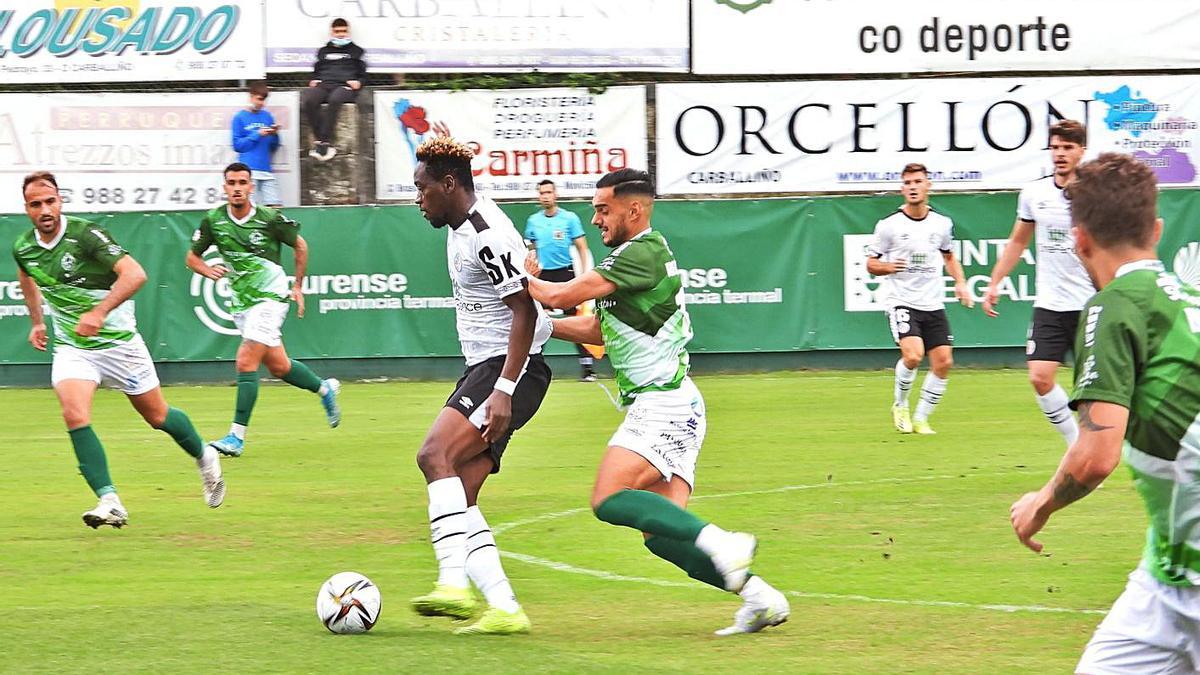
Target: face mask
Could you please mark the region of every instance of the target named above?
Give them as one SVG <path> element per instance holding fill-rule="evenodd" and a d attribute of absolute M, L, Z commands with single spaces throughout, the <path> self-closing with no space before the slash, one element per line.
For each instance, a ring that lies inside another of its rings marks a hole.
<path fill-rule="evenodd" d="M 347 37 L 348 38 L 332 38 L 330 41 L 333 45 L 341 47 L 341 46 L 345 46 L 351 43 L 351 39 Z"/>

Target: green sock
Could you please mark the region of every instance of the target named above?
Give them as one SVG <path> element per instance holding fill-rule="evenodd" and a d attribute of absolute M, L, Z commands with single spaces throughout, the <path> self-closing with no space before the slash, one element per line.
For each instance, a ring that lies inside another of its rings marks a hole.
<path fill-rule="evenodd" d="M 290 362 L 290 370 L 281 378 L 284 382 L 296 387 L 310 391 L 315 393 L 319 392 L 322 381 L 313 371 L 303 364 L 293 359 Z"/>
<path fill-rule="evenodd" d="M 665 498 L 655 493 L 642 490 L 624 489 L 605 499 L 595 510 L 595 514 L 599 519 L 612 524 L 630 527 L 651 534 L 689 542 L 694 542 L 699 533 L 706 525 L 704 521 Z"/>
<path fill-rule="evenodd" d="M 179 409 L 170 407 L 163 423 L 159 429 L 169 434 L 182 449 L 194 458 L 199 458 L 203 453 L 203 442 L 186 413 Z"/>
<path fill-rule="evenodd" d="M 651 536 L 645 540 L 645 546 L 657 556 L 675 565 L 687 573 L 689 577 L 722 590 L 726 590 L 723 576 L 717 571 L 709 556 L 705 554 L 692 543 L 684 541 L 657 536 Z"/>
<path fill-rule="evenodd" d="M 258 395 L 259 379 L 257 370 L 250 372 L 239 372 L 237 376 L 237 396 L 234 423 L 244 426 L 248 425 Z"/>
<path fill-rule="evenodd" d="M 87 425 L 68 431 L 79 465 L 80 472 L 97 497 L 116 491 L 109 473 L 105 452 L 101 442 L 90 425 Z"/>

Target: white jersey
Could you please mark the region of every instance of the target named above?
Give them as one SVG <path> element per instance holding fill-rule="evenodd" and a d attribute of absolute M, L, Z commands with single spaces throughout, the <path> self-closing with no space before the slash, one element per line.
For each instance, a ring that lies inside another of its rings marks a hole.
<path fill-rule="evenodd" d="M 951 219 L 931 209 L 923 219 L 913 219 L 901 209 L 876 223 L 873 240 L 868 249 L 868 255 L 889 262 L 907 260 L 907 267 L 904 271 L 883 277 L 884 302 L 888 309 L 900 306 L 927 311 L 943 310 L 946 294 L 945 287 L 943 254 L 951 251 L 953 223 Z"/>
<path fill-rule="evenodd" d="M 524 260 L 527 249 L 511 221 L 492 200 L 479 196 L 464 222 L 449 230 L 447 240 L 447 261 L 456 307 L 456 326 L 463 354 L 469 366 L 507 353 L 513 313 L 502 299 L 523 289 L 525 281 Z M 538 303 L 534 302 L 537 315 L 530 355 L 540 353 L 551 332 L 549 319 Z"/>
<path fill-rule="evenodd" d="M 1076 253 L 1071 221 L 1070 204 L 1063 190 L 1056 185 L 1053 177 L 1045 177 L 1030 183 L 1020 192 L 1017 215 L 1020 220 L 1035 223 L 1036 256 L 1036 299 L 1033 306 L 1053 311 L 1080 311 L 1096 290 Z"/>

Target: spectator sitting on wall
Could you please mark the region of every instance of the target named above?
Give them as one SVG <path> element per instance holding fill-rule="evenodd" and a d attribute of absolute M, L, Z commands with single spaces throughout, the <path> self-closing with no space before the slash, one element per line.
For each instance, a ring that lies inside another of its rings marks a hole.
<path fill-rule="evenodd" d="M 351 41 L 349 24 L 344 18 L 335 18 L 331 24 L 331 40 L 318 51 L 311 80 L 301 96 L 302 108 L 313 133 L 314 143 L 309 155 L 321 161 L 332 159 L 337 151 L 333 144 L 333 133 L 337 115 L 342 104 L 355 101 L 366 73 L 366 65 L 363 49 Z M 325 110 L 320 109 L 324 102 L 329 104 Z"/>
<path fill-rule="evenodd" d="M 282 206 L 282 200 L 279 188 L 271 169 L 271 155 L 280 143 L 278 132 L 279 126 L 264 105 L 269 95 L 269 88 L 264 81 L 255 81 L 249 87 L 249 106 L 236 114 L 232 121 L 232 144 L 240 162 L 250 167 L 255 193 L 262 205 L 273 207 Z"/>

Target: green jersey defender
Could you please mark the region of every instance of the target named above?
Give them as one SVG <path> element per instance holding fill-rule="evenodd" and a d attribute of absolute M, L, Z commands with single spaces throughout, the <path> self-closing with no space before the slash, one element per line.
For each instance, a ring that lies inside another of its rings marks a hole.
<path fill-rule="evenodd" d="M 185 262 L 192 271 L 214 282 L 223 278 L 229 281 L 232 294 L 230 309 L 242 339 L 235 358 L 238 391 L 233 420 L 227 435 L 208 444 L 222 454 L 238 457 L 244 453 L 246 432 L 257 398 L 260 366 L 265 364 L 270 373 L 287 383 L 319 395 L 329 426 L 338 427 L 342 416 L 336 399 L 340 384 L 335 378 L 322 379 L 304 364 L 290 358 L 283 344 L 282 326 L 290 310 L 290 301 L 295 299 L 298 318 L 304 317 L 302 286 L 308 258 L 307 242 L 299 235 L 300 225 L 275 209 L 256 205 L 251 199 L 254 187 L 251 168 L 241 163 L 232 163 L 223 171 L 223 186 L 228 202 L 205 213 L 194 233 Z M 284 243 L 294 250 L 295 278 L 291 283 L 280 262 Z M 211 265 L 201 257 L 212 245 L 216 248 L 224 263 Z"/>
<path fill-rule="evenodd" d="M 20 236 L 13 245 L 12 254 L 17 264 L 38 286 L 49 308 L 55 344 L 90 350 L 103 349 L 127 343 L 137 334 L 133 300 L 126 301 L 110 312 L 96 336 L 79 336 L 76 331 L 81 316 L 94 309 L 108 294 L 117 277 L 113 269 L 116 263 L 128 253 L 106 230 L 87 220 L 71 216 L 62 216 L 63 226 L 57 241 L 46 244 L 40 241 L 35 230 L 31 229 Z"/>
<path fill-rule="evenodd" d="M 751 533 L 726 531 L 686 510 L 695 481 L 695 465 L 707 431 L 707 415 L 702 395 L 688 376 L 690 358 L 686 349 L 692 331 L 676 260 L 663 235 L 650 227 L 654 188 L 648 172 L 624 168 L 606 175 L 597 182 L 591 222 L 612 252 L 592 270 L 568 282 L 556 283 L 531 277 L 528 282 L 532 298 L 550 307 L 569 308 L 587 300 L 596 300 L 596 316 L 576 316 L 553 320 L 553 336 L 584 344 L 603 340 L 614 370 L 622 402 L 628 406 L 624 420 L 607 443 L 607 450 L 598 468 L 590 503 L 598 520 L 643 532 L 647 549 L 703 583 L 740 595 L 744 603 L 736 612 L 733 625 L 717 631 L 718 636 L 755 632 L 786 622 L 791 610 L 785 596 L 750 571 L 758 541 Z M 526 266 L 537 273 L 536 261 L 527 257 Z"/>
<path fill-rule="evenodd" d="M 191 251 L 200 256 L 214 244 L 230 270 L 230 282 L 233 293 L 232 313 L 242 312 L 265 300 L 288 302 L 288 277 L 280 263 L 282 244 L 294 247 L 300 228 L 298 223 L 288 218 L 280 211 L 259 205 L 243 220 L 239 221 L 230 214 L 225 205 L 207 211 L 193 235 Z"/>
<path fill-rule="evenodd" d="M 46 171 L 27 175 L 23 185 L 24 207 L 34 227 L 19 236 L 11 247 L 32 325 L 29 342 L 41 351 L 48 347 L 43 312 L 47 308 L 54 334 L 51 382 L 61 403 L 64 419 L 80 473 L 99 500 L 95 508 L 82 514 L 83 523 L 93 528 L 126 526 L 129 517 L 110 475 L 105 447 L 91 425 L 91 409 L 95 389 L 102 383 L 120 388 L 149 426 L 167 433 L 196 463 L 202 479 L 205 502 L 214 509 L 223 503 L 225 488 L 217 453 L 206 451 L 186 412 L 169 406 L 162 393 L 150 354 L 136 329 L 132 297 L 146 280 L 144 270 L 105 229 L 85 219 L 63 216 L 56 178 Z"/>
<path fill-rule="evenodd" d="M 1081 315 L 1081 327 L 1076 344 L 1077 364 L 1073 408 L 1083 401 L 1107 401 L 1128 408 L 1129 418 L 1122 454 L 1150 517 L 1142 564 L 1161 583 L 1176 586 L 1200 586 L 1200 478 L 1195 467 L 1200 466 L 1200 289 L 1187 285 L 1156 261 L 1144 261 L 1124 266 L 1118 276 L 1087 303 Z"/>
<path fill-rule="evenodd" d="M 683 302 L 682 284 L 674 257 L 664 237 L 656 231 L 648 229 L 614 249 L 595 269 L 598 274 L 616 286 L 615 292 L 596 301 L 596 311 L 607 352 L 613 367 L 623 403 L 630 404 L 641 392 L 674 390 L 679 388 L 689 369 L 689 356 L 685 346 L 693 336 L 690 319 Z"/>

